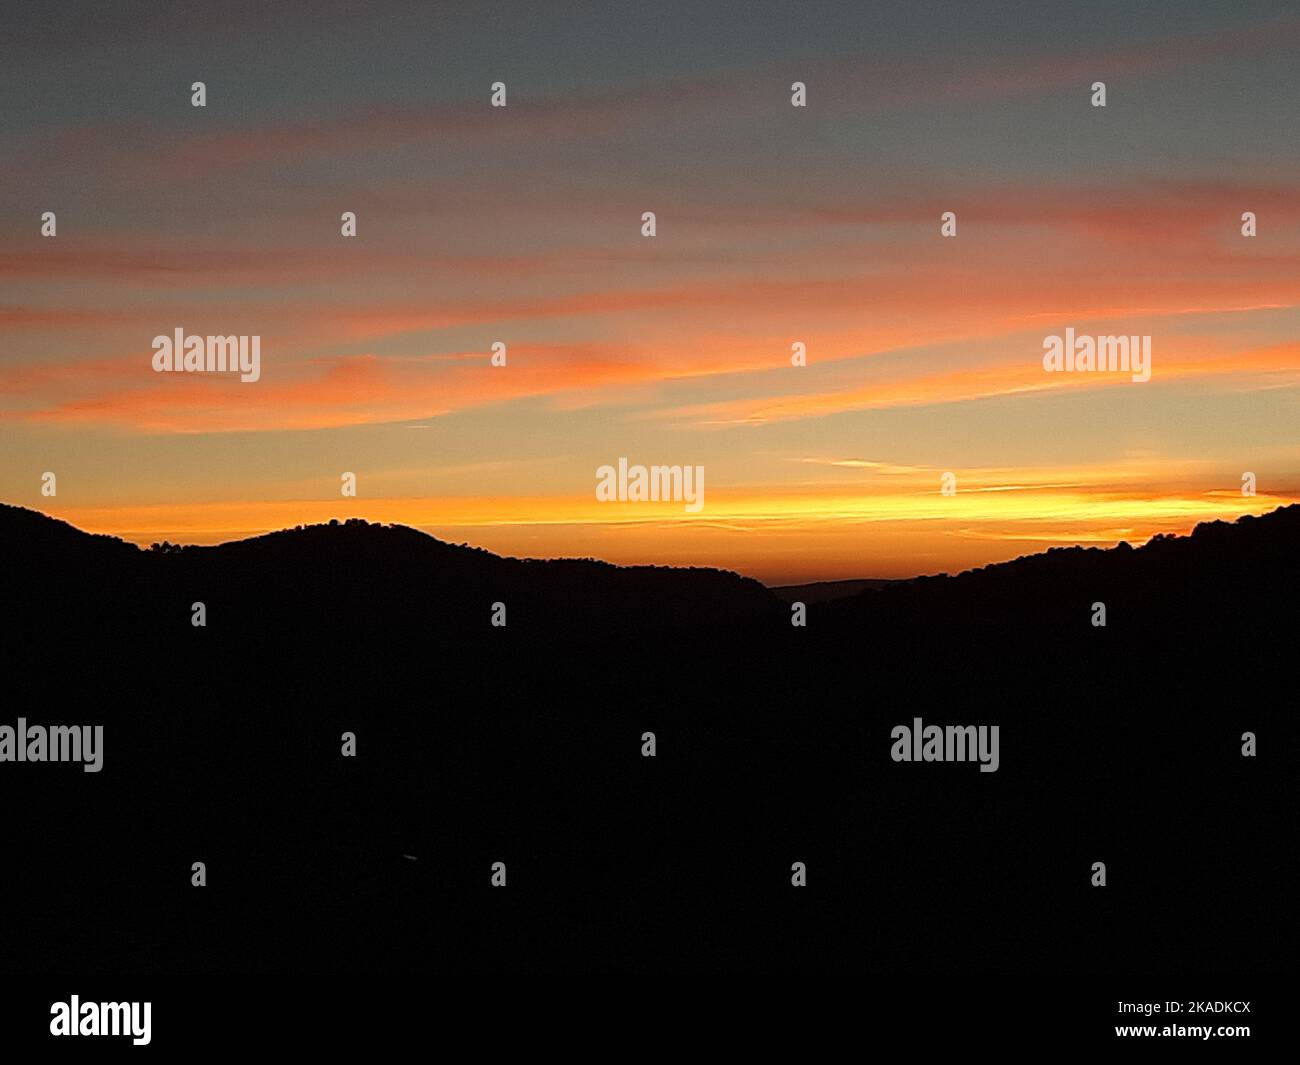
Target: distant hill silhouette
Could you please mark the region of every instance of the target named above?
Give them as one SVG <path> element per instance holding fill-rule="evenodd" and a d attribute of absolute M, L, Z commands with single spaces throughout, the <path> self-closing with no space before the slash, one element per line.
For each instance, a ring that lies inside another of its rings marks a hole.
<path fill-rule="evenodd" d="M 855 595 L 863 591 L 876 589 L 891 582 L 885 579 L 849 579 L 845 580 L 814 582 L 796 585 L 773 586 L 771 590 L 784 602 L 791 603 L 798 601 L 806 603 L 818 603 Z"/>
<path fill-rule="evenodd" d="M 776 603 L 759 582 L 717 569 L 617 566 L 593 560 L 525 560 L 503 558 L 482 549 L 450 544 L 408 527 L 374 524 L 358 519 L 287 530 L 211 547 L 159 544 L 146 551 L 114 538 L 85 534 L 67 524 L 32 511 L 0 504 L 0 546 L 18 570 L 36 582 L 17 587 L 32 607 L 66 619 L 65 608 L 77 603 L 82 620 L 101 607 L 112 612 L 118 625 L 125 609 L 148 611 L 177 591 L 201 599 L 209 587 L 240 623 L 255 624 L 280 609 L 290 613 L 311 610 L 317 623 L 347 627 L 379 621 L 460 630 L 488 620 L 490 603 L 501 601 L 522 621 L 547 619 L 538 635 L 562 634 L 566 626 L 604 627 L 686 627 L 737 622 L 771 615 Z M 88 595 L 97 583 L 113 588 L 113 598 Z M 553 625 L 555 603 L 564 603 L 564 624 Z"/>
<path fill-rule="evenodd" d="M 1286 601 L 1300 581 L 1300 505 L 1291 505 L 1262 516 L 1198 524 L 1190 536 L 1159 535 L 1136 549 L 1124 542 L 1113 548 L 1063 547 L 962 573 L 889 582 L 865 592 L 850 606 L 836 603 L 837 619 L 869 615 L 891 625 L 909 621 L 924 625 L 1022 624 L 1032 617 L 1040 623 L 1071 628 L 1090 617 L 1087 608 L 1094 601 L 1107 602 L 1113 616 L 1107 625 L 1152 627 L 1154 622 L 1199 633 L 1212 632 L 1226 621 L 1225 612 L 1243 623 L 1288 613 Z M 1206 611 L 1199 625 L 1194 615 Z"/>
<path fill-rule="evenodd" d="M 789 603 L 756 582 L 725 571 L 507 559 L 405 528 L 354 521 L 295 529 L 215 547 L 139 549 L 21 508 L 0 505 L 0 558 L 6 613 L 4 723 L 104 724 L 105 766 L 97 775 L 60 765 L 0 764 L 7 864 L 0 969 L 17 972 L 800 969 L 894 972 L 1261 972 L 1290 964 L 1286 938 L 1261 934 L 1253 914 L 1293 911 L 1278 863 L 1295 841 L 1295 647 L 1300 505 L 1132 547 L 1059 549 L 954 576 L 887 582 L 850 596 L 808 602 L 807 627 L 791 627 Z M 890 730 L 917 717 L 934 724 L 999 724 L 1001 768 L 892 762 Z M 507 862 L 508 888 L 489 887 L 491 862 Z M 209 887 L 190 887 L 191 862 L 207 862 Z M 1108 887 L 1088 886 L 1093 861 L 1108 863 Z M 808 888 L 789 886 L 794 860 L 808 863 Z M 1241 757 L 1242 732 L 1258 734 L 1259 757 Z M 342 732 L 356 733 L 358 757 L 340 757 Z M 640 756 L 644 732 L 656 733 L 657 757 Z M 506 604 L 507 627 L 492 627 L 492 603 Z M 1092 603 L 1106 603 L 1107 627 L 1092 626 Z M 208 624 L 191 625 L 191 604 L 202 601 Z"/>

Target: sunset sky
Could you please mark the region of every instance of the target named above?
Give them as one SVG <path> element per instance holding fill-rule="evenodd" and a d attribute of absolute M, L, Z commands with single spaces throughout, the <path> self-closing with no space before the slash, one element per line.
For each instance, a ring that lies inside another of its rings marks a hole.
<path fill-rule="evenodd" d="M 348 515 L 407 524 L 513 556 L 598 556 L 615 562 L 722 566 L 774 583 L 953 571 L 1066 543 L 1107 545 L 1300 501 L 1300 12 L 1293 3 L 1136 4 L 1118 3 L 97 4 L 29 4 L 7 10 L 0 46 L 0 499 L 137 541 L 212 542 Z M 261 335 L 262 378 L 152 372 L 152 337 L 182 327 L 188 334 Z M 1065 331 L 1152 336 L 1153 377 L 1045 373 L 1043 338 Z M 596 501 L 596 467 L 628 461 L 705 467 L 705 507 Z M 341 212 L 357 212 L 358 236 L 340 236 Z M 492 82 L 507 84 L 508 107 L 489 106 Z M 807 83 L 807 108 L 791 107 L 791 82 Z M 340 496 L 342 472 L 357 474 L 358 498 Z M 957 236 L 940 237 L 942 212 L 957 213 Z M 492 342 L 507 344 L 508 366 L 489 365 Z M 191 107 L 192 82 L 207 83 L 207 107 Z M 1107 107 L 1090 105 L 1092 82 L 1107 83 Z M 57 213 L 57 237 L 41 237 L 43 211 Z M 1241 236 L 1242 212 L 1256 212 L 1258 236 Z M 657 236 L 641 236 L 642 212 L 656 212 Z M 43 472 L 57 474 L 57 497 L 41 496 Z M 808 366 L 791 366 L 793 342 L 807 345 Z M 1247 470 L 1259 479 L 1256 497 L 1240 493 Z M 956 474 L 956 495 L 940 494 L 943 473 Z"/>

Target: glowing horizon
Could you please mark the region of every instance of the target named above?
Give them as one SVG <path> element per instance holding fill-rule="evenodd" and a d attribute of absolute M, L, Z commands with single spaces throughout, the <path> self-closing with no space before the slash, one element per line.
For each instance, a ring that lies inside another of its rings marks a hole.
<path fill-rule="evenodd" d="M 1230 490 L 1158 496 L 1123 492 L 1095 493 L 1068 485 L 987 485 L 962 489 L 960 501 L 937 492 L 860 495 L 820 491 L 759 498 L 728 492 L 711 502 L 708 514 L 683 515 L 679 503 L 614 504 L 612 508 L 562 497 L 264 501 L 259 503 L 203 503 L 189 507 L 187 523 L 177 523 L 172 509 L 145 504 L 126 507 L 48 508 L 48 512 L 88 532 L 113 534 L 141 546 L 163 541 L 207 546 L 305 525 L 359 518 L 378 523 L 408 525 L 449 541 L 465 543 L 515 557 L 592 557 L 622 565 L 691 565 L 730 569 L 772 585 L 858 578 L 899 578 L 966 569 L 1062 545 L 1112 546 L 1122 540 L 1138 545 L 1159 533 L 1187 534 L 1199 522 L 1262 514 L 1300 498 L 1262 494 L 1247 499 Z M 797 560 L 801 543 L 817 541 L 820 553 L 810 560 Z M 911 548 L 903 558 L 896 555 L 900 525 Z M 870 562 L 860 554 L 865 544 L 875 548 Z"/>

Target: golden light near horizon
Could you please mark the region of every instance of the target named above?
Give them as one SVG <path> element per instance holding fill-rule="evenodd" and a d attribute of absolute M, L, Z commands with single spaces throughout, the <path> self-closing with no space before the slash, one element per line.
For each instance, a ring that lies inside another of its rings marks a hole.
<path fill-rule="evenodd" d="M 358 517 L 374 522 L 413 526 L 450 541 L 466 541 L 502 554 L 529 557 L 596 557 L 623 564 L 703 565 L 735 570 L 773 584 L 864 577 L 903 577 L 980 565 L 1055 545 L 1074 543 L 1110 546 L 1123 539 L 1138 544 L 1158 533 L 1186 533 L 1198 522 L 1264 513 L 1294 499 L 1265 493 L 1250 497 L 1221 492 L 1154 494 L 1045 485 L 989 486 L 962 488 L 951 498 L 938 489 L 882 492 L 806 490 L 779 495 L 723 489 L 710 496 L 706 513 L 685 514 L 680 503 L 613 504 L 554 496 L 409 498 L 201 503 L 182 510 L 167 506 L 50 508 L 50 512 L 87 531 L 115 534 L 144 546 L 154 542 L 213 544 L 307 524 Z"/>

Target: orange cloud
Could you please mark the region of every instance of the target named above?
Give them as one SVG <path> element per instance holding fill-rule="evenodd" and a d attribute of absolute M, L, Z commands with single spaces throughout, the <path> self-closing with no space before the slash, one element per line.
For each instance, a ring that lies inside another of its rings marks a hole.
<path fill-rule="evenodd" d="M 960 402 L 975 399 L 1060 389 L 1088 389 L 1119 386 L 1142 387 L 1155 382 L 1224 375 L 1272 375 L 1290 383 L 1300 383 L 1300 342 L 1282 343 L 1242 352 L 1183 342 L 1153 352 L 1152 381 L 1136 386 L 1128 373 L 1046 373 L 1041 366 L 1041 350 L 1030 346 L 1014 363 L 882 380 L 854 389 L 801 395 L 734 400 L 661 411 L 659 417 L 705 425 L 761 424 L 828 415 L 847 411 Z"/>

